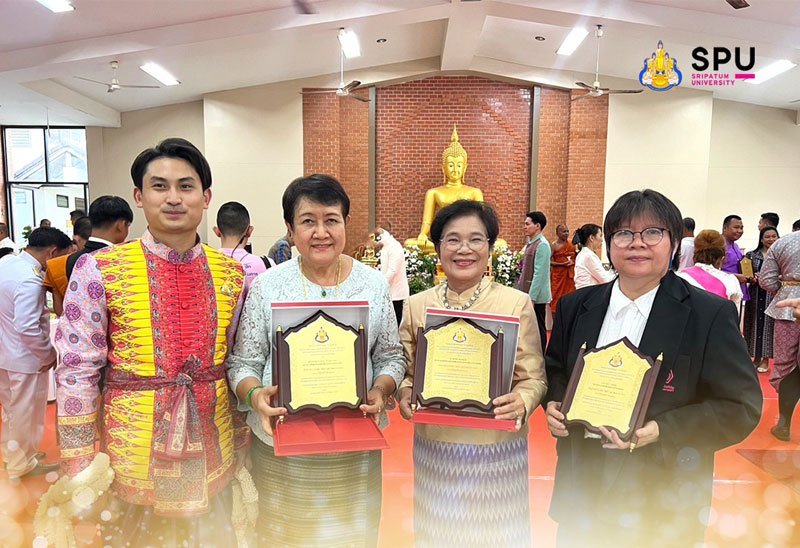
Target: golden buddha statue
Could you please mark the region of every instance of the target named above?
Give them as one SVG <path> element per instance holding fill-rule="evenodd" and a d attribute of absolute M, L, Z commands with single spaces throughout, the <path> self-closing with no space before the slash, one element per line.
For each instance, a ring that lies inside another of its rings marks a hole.
<path fill-rule="evenodd" d="M 435 254 L 434 243 L 430 241 L 430 230 L 432 222 L 437 212 L 442 208 L 458 200 L 471 200 L 483 202 L 484 200 L 482 192 L 479 188 L 468 186 L 463 181 L 467 166 L 467 153 L 460 143 L 456 127 L 454 126 L 450 144 L 442 153 L 442 169 L 445 180 L 444 184 L 428 190 L 425 197 L 422 226 L 418 237 L 407 239 L 404 243 L 405 247 L 417 246 L 426 254 Z M 498 239 L 495 246 L 506 245 L 503 240 Z"/>

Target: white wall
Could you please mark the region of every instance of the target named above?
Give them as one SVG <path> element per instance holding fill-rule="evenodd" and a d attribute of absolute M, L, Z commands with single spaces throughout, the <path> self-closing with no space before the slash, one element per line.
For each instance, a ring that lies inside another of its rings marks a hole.
<path fill-rule="evenodd" d="M 746 231 L 738 244 L 751 250 L 758 240 L 756 227 L 761 213 L 775 210 L 781 217 L 779 232 L 790 232 L 792 222 L 800 216 L 800 133 L 793 111 L 713 99 L 710 93 L 689 90 L 675 89 L 667 92 L 645 92 L 640 95 L 613 95 L 610 101 L 604 211 L 623 193 L 633 189 L 652 188 L 665 194 L 676 203 L 683 215 L 693 217 L 698 229 L 709 228 L 720 230 L 723 218 L 730 213 L 741 215 Z"/>
<path fill-rule="evenodd" d="M 739 244 L 749 250 L 755 248 L 758 240 L 757 224 L 761 213 L 772 210 L 780 215 L 779 231 L 781 235 L 790 232 L 792 223 L 800 217 L 800 126 L 796 125 L 796 111 L 780 109 L 715 99 L 712 124 L 708 182 L 707 218 L 710 222 L 708 227 L 720 230 L 722 219 L 729 214 L 739 214 L 743 219 L 745 232 Z"/>
<path fill-rule="evenodd" d="M 220 245 L 210 229 L 215 223 L 216 213 L 221 205 L 228 201 L 237 201 L 248 207 L 254 231 L 251 241 L 254 253 L 264 256 L 275 240 L 286 232 L 282 214 L 281 199 L 284 190 L 291 181 L 303 173 L 302 97 L 298 92 L 301 87 L 297 81 L 219 92 L 204 97 L 206 155 L 214 173 L 213 199 L 208 212 L 209 237 L 213 246 Z"/>
<path fill-rule="evenodd" d="M 137 154 L 168 137 L 182 137 L 190 141 L 202 151 L 204 147 L 203 105 L 201 101 L 186 103 L 123 113 L 121 117 L 121 128 L 107 128 L 93 127 L 87 128 L 87 146 L 89 178 L 89 200 L 108 194 L 121 196 L 128 200 L 134 212 L 134 220 L 130 232 L 130 238 L 139 237 L 147 227 L 142 212 L 136 208 L 133 198 L 133 183 L 130 176 L 130 167 Z M 199 229 L 201 238 L 206 238 L 206 223 L 205 218 Z"/>
<path fill-rule="evenodd" d="M 679 208 L 684 216 L 692 216 L 701 227 L 706 221 L 705 204 L 707 197 L 709 152 L 713 101 L 710 94 L 688 90 L 675 89 L 667 92 L 646 92 L 636 95 L 611 95 L 609 105 L 608 132 L 604 205 L 604 213 L 619 196 L 631 190 L 651 188 L 668 196 Z"/>

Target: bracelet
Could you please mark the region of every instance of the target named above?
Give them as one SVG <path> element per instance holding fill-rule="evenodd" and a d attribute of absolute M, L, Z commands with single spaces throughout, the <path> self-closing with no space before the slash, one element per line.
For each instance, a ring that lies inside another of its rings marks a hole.
<path fill-rule="evenodd" d="M 245 400 L 246 405 L 249 409 L 253 410 L 252 404 L 251 403 L 251 399 L 252 395 L 257 389 L 264 388 L 264 386 L 262 385 L 258 385 L 253 387 L 252 387 L 247 393 Z"/>

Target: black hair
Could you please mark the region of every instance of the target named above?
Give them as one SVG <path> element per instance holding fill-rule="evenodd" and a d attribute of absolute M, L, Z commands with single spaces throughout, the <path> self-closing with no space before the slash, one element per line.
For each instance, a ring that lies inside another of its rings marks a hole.
<path fill-rule="evenodd" d="M 795 231 L 800 230 L 800 219 L 798 219 L 793 223 L 792 227 L 792 230 Z"/>
<path fill-rule="evenodd" d="M 761 218 L 768 222 L 770 226 L 777 228 L 779 223 L 780 218 L 778 214 L 774 212 L 767 212 L 761 214 Z"/>
<path fill-rule="evenodd" d="M 40 227 L 33 230 L 28 237 L 28 246 L 35 249 L 43 249 L 51 247 L 55 247 L 60 250 L 64 250 L 68 249 L 73 245 L 73 241 L 62 231 L 53 227 Z"/>
<path fill-rule="evenodd" d="M 73 224 L 79 219 L 83 217 L 86 217 L 86 212 L 82 209 L 75 209 L 69 213 L 70 217 L 70 219 L 73 223 Z"/>
<path fill-rule="evenodd" d="M 645 217 L 650 217 L 668 231 L 673 252 L 677 249 L 683 233 L 683 221 L 681 213 L 677 206 L 663 194 L 651 189 L 647 189 L 640 191 L 631 191 L 619 197 L 607 212 L 603 227 L 606 248 L 611 261 L 612 249 L 611 241 L 614 233 L 634 219 Z"/>
<path fill-rule="evenodd" d="M 436 215 L 432 223 L 430 231 L 431 239 L 438 253 L 441 238 L 447 224 L 456 219 L 468 216 L 474 216 L 478 217 L 486 228 L 487 237 L 489 245 L 493 246 L 499 234 L 499 221 L 496 213 L 492 207 L 483 202 L 468 200 L 458 200 L 439 210 Z"/>
<path fill-rule="evenodd" d="M 588 223 L 583 225 L 574 232 L 572 243 L 577 245 L 578 244 L 585 248 L 586 245 L 590 236 L 596 236 L 602 228 L 598 224 Z"/>
<path fill-rule="evenodd" d="M 184 160 L 191 165 L 198 175 L 204 191 L 210 188 L 212 183 L 211 171 L 208 162 L 200 151 L 190 142 L 184 139 L 174 137 L 163 140 L 154 147 L 142 151 L 133 162 L 130 173 L 135 187 L 141 190 L 144 177 L 151 162 L 160 158 L 175 158 Z"/>
<path fill-rule="evenodd" d="M 694 219 L 690 217 L 686 217 L 682 219 L 684 229 L 690 232 L 694 232 L 695 228 L 696 228 L 696 224 Z"/>
<path fill-rule="evenodd" d="M 89 210 L 89 218 L 94 228 L 99 229 L 105 228 L 121 219 L 131 223 L 133 222 L 133 213 L 131 208 L 127 201 L 119 196 L 106 195 L 97 198 L 91 204 Z"/>
<path fill-rule="evenodd" d="M 91 237 L 93 225 L 89 217 L 84 216 L 79 218 L 74 222 L 73 227 L 73 234 L 81 237 L 86 240 Z"/>
<path fill-rule="evenodd" d="M 283 194 L 282 201 L 284 221 L 293 227 L 293 220 L 297 205 L 302 198 L 327 206 L 339 205 L 342 210 L 342 215 L 345 219 L 349 214 L 350 200 L 341 183 L 332 176 L 324 174 L 313 174 L 309 176 L 296 178 L 289 184 Z"/>
<path fill-rule="evenodd" d="M 245 206 L 238 202 L 232 201 L 222 205 L 218 211 L 216 219 L 216 226 L 224 236 L 243 236 L 250 225 L 250 218 L 249 213 Z"/>
<path fill-rule="evenodd" d="M 43 227 L 43 223 L 48 222 L 46 223 L 51 224 L 51 222 L 49 219 L 45 218 L 44 218 L 40 220 L 40 224 L 39 227 L 41 228 L 45 228 L 47 227 Z"/>
<path fill-rule="evenodd" d="M 0 248 L 0 258 L 1 258 L 12 253 L 13 253 L 13 249 L 9 247 L 3 247 L 5 248 Z"/>
<path fill-rule="evenodd" d="M 763 250 L 764 247 L 763 240 L 765 233 L 771 230 L 776 232 L 779 238 L 780 236 L 778 231 L 775 226 L 766 226 L 759 231 L 759 238 L 757 247 L 753 251 Z"/>
<path fill-rule="evenodd" d="M 547 223 L 546 217 L 544 213 L 540 211 L 527 212 L 526 217 L 528 218 L 535 224 L 539 223 L 541 231 L 542 229 L 543 231 Z"/>
<path fill-rule="evenodd" d="M 741 221 L 742 220 L 740 216 L 736 215 L 729 215 L 724 218 L 723 223 L 723 229 L 727 227 L 730 223 L 733 220 L 737 220 Z"/>

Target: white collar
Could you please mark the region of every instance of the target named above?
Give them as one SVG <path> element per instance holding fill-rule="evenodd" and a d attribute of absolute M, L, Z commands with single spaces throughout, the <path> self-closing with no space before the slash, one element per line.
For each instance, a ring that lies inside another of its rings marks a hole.
<path fill-rule="evenodd" d="M 620 313 L 628 307 L 632 305 L 636 308 L 643 317 L 648 318 L 657 292 L 661 284 L 634 300 L 629 299 L 619 288 L 619 280 L 617 279 L 613 285 L 608 309 L 614 319 L 618 319 Z"/>
<path fill-rule="evenodd" d="M 94 236 L 90 236 L 88 240 L 91 241 L 104 244 L 107 246 L 112 246 L 115 245 L 111 242 L 102 238 L 101 238 Z"/>

